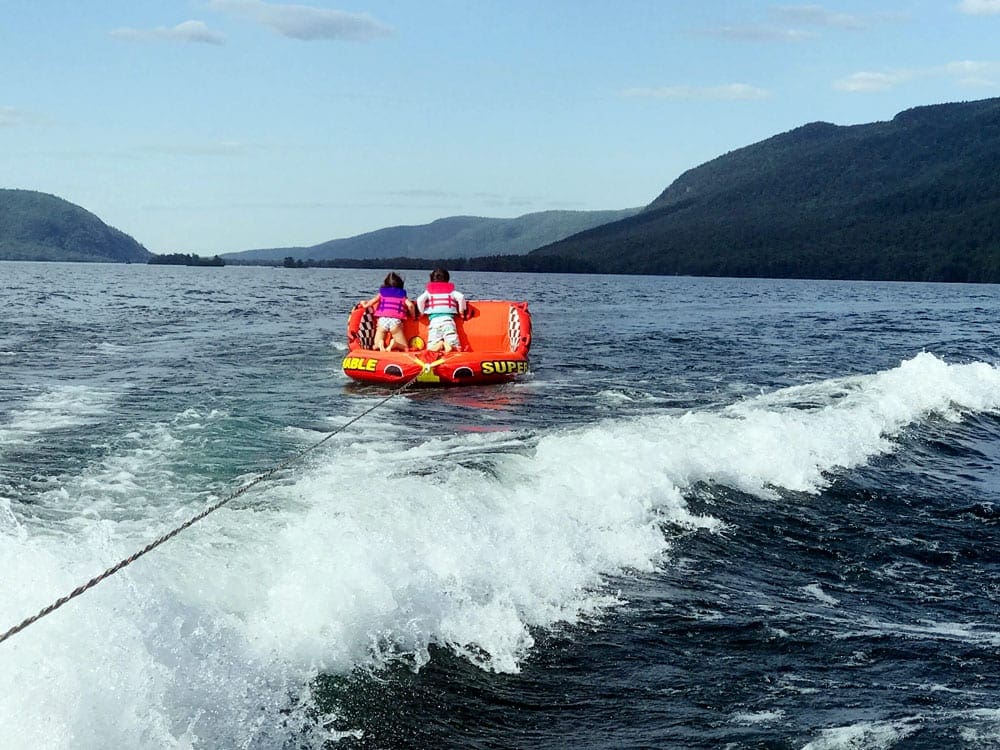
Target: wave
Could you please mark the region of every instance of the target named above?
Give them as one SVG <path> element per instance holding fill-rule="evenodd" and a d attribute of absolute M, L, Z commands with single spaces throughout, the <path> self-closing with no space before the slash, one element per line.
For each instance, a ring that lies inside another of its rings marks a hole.
<path fill-rule="evenodd" d="M 86 386 L 56 385 L 41 389 L 21 404 L 12 409 L 0 423 L 0 454 L 6 445 L 32 442 L 49 432 L 92 423 L 101 419 L 108 411 L 115 398 L 114 394 L 93 389 Z"/>
<path fill-rule="evenodd" d="M 893 450 L 905 429 L 933 417 L 951 420 L 1000 408 L 1000 371 L 985 363 L 951 364 L 922 353 L 888 371 L 825 381 L 766 394 L 718 409 L 681 412 L 660 411 L 573 428 L 534 432 L 477 432 L 418 439 L 388 414 L 312 457 L 307 464 L 234 507 L 228 507 L 0 647 L 0 713 L 17 719 L 0 725 L 0 746 L 91 747 L 274 747 L 295 733 L 298 721 L 318 748 L 329 736 L 316 721 L 307 685 L 319 673 L 379 668 L 399 660 L 419 669 L 429 658 L 432 645 L 448 648 L 486 670 L 515 673 L 534 647 L 536 633 L 598 618 L 611 607 L 628 605 L 621 577 L 644 575 L 670 562 L 671 540 L 679 533 L 712 533 L 725 527 L 726 519 L 693 513 L 686 501 L 697 486 L 716 483 L 768 498 L 783 491 L 818 493 L 839 473 Z M 193 493 L 180 505 L 173 496 L 188 483 L 163 477 L 190 438 L 192 420 L 149 430 L 161 437 L 138 462 L 135 451 L 99 461 L 85 473 L 88 488 L 112 496 L 124 486 L 164 495 L 130 507 L 96 497 L 98 517 L 82 518 L 69 535 L 0 517 L 0 570 L 4 570 L 3 620 L 12 622 L 65 592 L 192 513 Z"/>

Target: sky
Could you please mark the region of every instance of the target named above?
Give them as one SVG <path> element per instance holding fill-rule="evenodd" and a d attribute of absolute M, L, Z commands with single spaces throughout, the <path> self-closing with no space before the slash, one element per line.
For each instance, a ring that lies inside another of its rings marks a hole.
<path fill-rule="evenodd" d="M 912 106 L 1000 97 L 1000 0 L 772 2 L 710 0 L 307 0 L 303 4 L 252 0 L 0 0 L 0 187 L 43 191 L 80 205 L 157 253 L 185 252 L 206 255 L 266 247 L 306 246 L 391 226 L 422 224 L 454 214 L 507 218 L 544 210 L 604 210 L 645 206 L 682 173 L 714 158 L 812 121 L 849 125 L 886 120 Z"/>

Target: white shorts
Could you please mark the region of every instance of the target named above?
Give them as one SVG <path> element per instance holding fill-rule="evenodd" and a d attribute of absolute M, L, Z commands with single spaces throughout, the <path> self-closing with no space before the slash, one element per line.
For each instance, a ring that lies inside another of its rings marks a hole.
<path fill-rule="evenodd" d="M 380 317 L 377 321 L 376 328 L 391 333 L 395 331 L 402 323 L 402 320 L 398 318 L 386 317 Z"/>
<path fill-rule="evenodd" d="M 457 330 L 453 316 L 447 315 L 442 315 L 429 321 L 427 346 L 430 346 L 439 341 L 443 341 L 451 347 L 456 348 L 460 346 Z"/>

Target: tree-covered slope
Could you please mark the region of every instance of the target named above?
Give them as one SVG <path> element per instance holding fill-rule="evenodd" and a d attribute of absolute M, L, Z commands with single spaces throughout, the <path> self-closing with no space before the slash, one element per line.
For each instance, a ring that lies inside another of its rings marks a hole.
<path fill-rule="evenodd" d="M 106 224 L 93 214 L 78 206 L 55 196 L 33 191 L 0 189 L 0 260 L 122 262 L 146 262 L 152 254 L 128 235 Z"/>
<path fill-rule="evenodd" d="M 1000 99 L 922 107 L 902 112 L 891 121 L 846 127 L 812 123 L 720 157 L 683 174 L 639 214 L 541 248 L 525 258 L 525 267 L 580 267 L 601 272 L 747 276 L 1000 282 Z"/>
<path fill-rule="evenodd" d="M 523 254 L 547 244 L 587 229 L 637 213 L 639 208 L 616 211 L 550 211 L 527 214 L 517 218 L 506 219 L 460 216 L 440 219 L 426 225 L 389 227 L 353 237 L 333 240 L 309 247 L 292 247 L 251 250 L 223 255 L 227 259 L 239 261 L 279 261 L 287 257 L 304 260 L 314 260 L 411 257 L 444 259 L 475 256 Z"/>

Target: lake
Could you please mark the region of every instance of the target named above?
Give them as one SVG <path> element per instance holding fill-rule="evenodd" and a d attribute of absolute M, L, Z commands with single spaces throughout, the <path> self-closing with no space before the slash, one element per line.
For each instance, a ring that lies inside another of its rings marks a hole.
<path fill-rule="evenodd" d="M 6 263 L 0 273 L 0 633 L 23 620 L 301 450 L 290 466 L 0 645 L 0 748 L 851 748 L 988 748 L 1000 745 L 1000 504 L 1000 286 L 610 276 L 453 273 L 452 282 L 470 299 L 527 299 L 535 323 L 529 378 L 503 386 L 393 391 L 351 383 L 341 372 L 350 307 L 375 293 L 385 270 Z M 411 298 L 421 292 L 426 272 L 405 272 Z"/>

